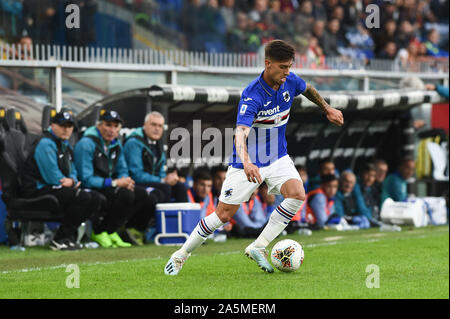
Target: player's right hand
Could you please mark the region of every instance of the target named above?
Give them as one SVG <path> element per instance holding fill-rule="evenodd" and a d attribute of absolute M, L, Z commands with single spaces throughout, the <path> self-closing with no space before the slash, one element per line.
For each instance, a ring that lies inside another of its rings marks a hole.
<path fill-rule="evenodd" d="M 332 107 L 328 107 L 326 111 L 326 114 L 327 118 L 330 122 L 339 126 L 341 126 L 344 124 L 344 120 L 343 115 L 341 111 L 336 109 Z"/>
<path fill-rule="evenodd" d="M 249 182 L 261 184 L 262 183 L 262 179 L 259 172 L 259 168 L 255 165 L 251 163 L 245 163 L 243 164 L 244 168 L 244 171 L 247 177 Z"/>

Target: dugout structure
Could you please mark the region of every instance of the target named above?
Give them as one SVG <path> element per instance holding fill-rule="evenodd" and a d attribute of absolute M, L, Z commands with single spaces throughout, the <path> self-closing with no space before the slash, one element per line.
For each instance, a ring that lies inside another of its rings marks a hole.
<path fill-rule="evenodd" d="M 327 102 L 344 112 L 345 124 L 340 128 L 328 122 L 320 108 L 301 95 L 294 99 L 286 132 L 289 153 L 293 158 L 295 163 L 306 165 L 310 174 L 315 176 L 321 159 L 330 158 L 335 161 L 337 168 L 341 171 L 349 168 L 358 172 L 362 164 L 374 158 L 384 158 L 391 168 L 396 166 L 400 158 L 406 155 L 414 155 L 414 140 L 415 132 L 410 111 L 413 107 L 426 103 L 437 103 L 443 100 L 435 91 L 405 90 L 367 92 L 320 92 Z M 225 154 L 226 150 L 226 139 L 233 138 L 226 131 L 234 128 L 237 115 L 237 107 L 242 91 L 235 88 L 209 87 L 197 87 L 166 85 L 153 85 L 149 87 L 131 90 L 109 96 L 90 106 L 77 116 L 80 128 L 93 125 L 98 118 L 100 107 L 117 111 L 124 120 L 124 133 L 131 129 L 142 125 L 146 113 L 152 110 L 160 111 L 166 118 L 166 129 L 163 137 L 169 156 L 171 148 L 181 141 L 169 137 L 174 128 L 186 128 L 190 133 L 190 141 L 182 141 L 189 144 L 191 150 L 189 158 L 178 158 L 167 162 L 169 166 L 185 167 L 190 165 L 201 166 L 212 166 L 221 162 L 226 163 L 229 154 Z M 208 128 L 217 128 L 221 132 L 223 157 L 205 156 L 200 159 L 196 158 L 194 148 L 200 143 L 202 148 L 212 141 L 213 137 L 200 136 Z"/>

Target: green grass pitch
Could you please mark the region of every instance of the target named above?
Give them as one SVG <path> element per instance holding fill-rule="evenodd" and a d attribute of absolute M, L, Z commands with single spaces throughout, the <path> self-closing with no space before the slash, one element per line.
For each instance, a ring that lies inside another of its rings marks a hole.
<path fill-rule="evenodd" d="M 404 227 L 401 232 L 381 232 L 377 229 L 344 232 L 332 231 L 319 231 L 308 237 L 297 235 L 280 236 L 270 246 L 279 240 L 289 238 L 300 242 L 304 247 L 305 259 L 301 268 L 295 273 L 282 273 L 276 270 L 273 274 L 264 273 L 251 261 L 244 256 L 243 251 L 252 239 L 230 239 L 224 243 L 216 243 L 210 240 L 194 252 L 177 277 L 164 276 L 163 269 L 171 253 L 178 248 L 171 246 L 157 246 L 153 244 L 128 248 L 95 249 L 71 252 L 54 252 L 45 247 L 29 247 L 25 252 L 11 251 L 6 246 L 0 246 L 0 299 L 68 298 L 140 298 L 163 299 L 283 299 L 362 298 L 367 299 L 392 298 L 449 299 L 449 226 L 437 227 L 413 228 Z M 68 266 L 75 263 L 79 270 L 79 288 L 68 288 L 66 282 L 74 273 Z M 379 287 L 368 288 L 367 283 L 375 284 L 377 279 Z M 371 267 L 378 267 L 375 273 Z"/>

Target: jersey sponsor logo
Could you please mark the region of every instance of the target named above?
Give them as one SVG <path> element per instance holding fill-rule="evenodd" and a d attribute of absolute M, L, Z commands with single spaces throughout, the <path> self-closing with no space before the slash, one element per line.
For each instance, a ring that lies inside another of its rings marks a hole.
<path fill-rule="evenodd" d="M 289 91 L 285 91 L 284 93 L 283 91 L 283 97 L 285 101 L 285 102 L 289 102 L 290 98 L 290 96 Z"/>
<path fill-rule="evenodd" d="M 266 103 L 264 103 L 264 107 L 266 107 L 273 101 L 269 101 Z"/>
<path fill-rule="evenodd" d="M 263 110 L 258 112 L 257 116 L 270 116 L 275 114 L 280 111 L 280 107 L 278 104 L 278 106 L 268 110 Z"/>

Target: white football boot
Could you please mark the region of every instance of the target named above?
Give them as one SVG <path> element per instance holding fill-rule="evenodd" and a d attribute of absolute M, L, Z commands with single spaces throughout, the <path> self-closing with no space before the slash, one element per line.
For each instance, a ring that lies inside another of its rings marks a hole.
<path fill-rule="evenodd" d="M 174 253 L 173 253 L 166 265 L 164 269 L 164 273 L 167 275 L 177 275 L 183 266 L 185 262 L 189 257 L 191 254 L 186 255 L 188 256 L 184 256 L 180 254 L 177 255 L 178 250 Z"/>
<path fill-rule="evenodd" d="M 270 264 L 267 258 L 268 258 L 268 254 L 265 248 L 258 248 L 254 247 L 254 243 L 251 243 L 250 245 L 246 247 L 245 251 L 245 255 L 250 259 L 255 261 L 260 268 L 264 271 L 269 273 L 273 273 L 274 271 L 273 267 Z"/>

